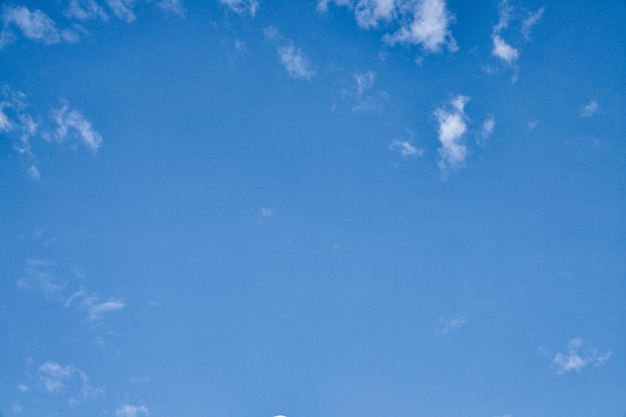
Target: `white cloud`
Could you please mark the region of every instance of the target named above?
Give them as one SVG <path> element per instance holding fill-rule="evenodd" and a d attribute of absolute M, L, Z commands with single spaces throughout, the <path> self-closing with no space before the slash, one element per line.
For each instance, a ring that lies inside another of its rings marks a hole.
<path fill-rule="evenodd" d="M 145 406 L 139 406 L 124 404 L 115 410 L 115 417 L 138 417 L 142 415 L 149 415 L 149 409 Z"/>
<path fill-rule="evenodd" d="M 526 40 L 530 40 L 530 34 L 532 27 L 538 23 L 542 16 L 544 12 L 544 7 L 542 7 L 534 13 L 532 13 L 523 21 L 521 30 L 522 34 Z"/>
<path fill-rule="evenodd" d="M 518 50 L 514 48 L 510 45 L 505 42 L 499 35 L 495 35 L 492 37 L 493 43 L 493 48 L 492 53 L 497 57 L 505 61 L 509 65 L 514 63 L 518 59 L 519 55 Z"/>
<path fill-rule="evenodd" d="M 508 0 L 502 0 L 499 4 L 499 22 L 493 27 L 492 36 L 493 45 L 492 54 L 497 57 L 503 60 L 510 65 L 514 63 L 519 58 L 519 51 L 510 45 L 500 36 L 502 31 L 507 28 L 511 19 L 512 7 L 508 4 Z"/>
<path fill-rule="evenodd" d="M 369 92 L 375 84 L 376 73 L 372 71 L 365 71 L 365 72 L 353 74 L 354 85 L 346 89 L 342 92 L 343 98 L 352 98 L 355 102 L 352 108 L 352 112 L 380 111 L 384 106 L 385 102 L 389 100 L 389 94 L 383 91 L 371 94 Z"/>
<path fill-rule="evenodd" d="M 157 4 L 159 8 L 164 10 L 175 14 L 183 18 L 186 12 L 186 11 L 180 0 L 160 0 Z"/>
<path fill-rule="evenodd" d="M 126 305 L 124 302 L 118 299 L 116 300 L 111 300 L 103 302 L 99 302 L 95 296 L 86 297 L 83 301 L 83 305 L 86 309 L 88 313 L 88 319 L 93 322 L 101 320 L 103 315 L 109 312 L 114 311 L 122 310 Z"/>
<path fill-rule="evenodd" d="M 596 101 L 592 100 L 585 106 L 584 106 L 580 112 L 580 116 L 583 117 L 590 117 L 594 115 L 599 111 L 600 107 Z"/>
<path fill-rule="evenodd" d="M 534 130 L 539 123 L 537 120 L 533 120 L 528 122 L 527 126 L 529 130 Z"/>
<path fill-rule="evenodd" d="M 449 24 L 455 19 L 447 12 L 445 0 L 420 0 L 414 5 L 413 20 L 410 24 L 405 24 L 397 31 L 392 35 L 385 35 L 384 40 L 390 44 L 401 43 L 420 45 L 428 52 L 439 52 L 442 45 L 447 45 L 450 51 L 456 51 L 458 47 L 448 28 Z"/>
<path fill-rule="evenodd" d="M 36 165 L 33 164 L 28 168 L 27 173 L 30 178 L 34 180 L 39 180 L 40 178 L 40 173 Z"/>
<path fill-rule="evenodd" d="M 245 15 L 247 14 L 254 17 L 259 6 L 259 0 L 218 0 L 223 4 L 230 8 L 234 12 L 241 15 Z"/>
<path fill-rule="evenodd" d="M 17 387 L 18 391 L 20 391 L 22 393 L 28 392 L 29 391 L 29 387 L 24 384 L 19 384 Z"/>
<path fill-rule="evenodd" d="M 401 156 L 406 157 L 415 157 L 423 155 L 425 149 L 417 148 L 411 143 L 409 141 L 396 139 L 390 143 L 389 148 L 392 151 L 399 152 Z"/>
<path fill-rule="evenodd" d="M 77 110 L 70 110 L 68 104 L 64 103 L 61 108 L 52 111 L 51 115 L 56 125 L 56 138 L 62 143 L 68 136 L 78 138 L 84 145 L 90 148 L 93 152 L 97 151 L 102 141 L 101 135 L 94 130 L 90 122 Z"/>
<path fill-rule="evenodd" d="M 439 320 L 441 327 L 437 334 L 444 335 L 454 330 L 456 330 L 462 327 L 468 323 L 469 319 L 468 315 L 464 313 L 449 319 L 440 318 Z"/>
<path fill-rule="evenodd" d="M 48 361 L 40 366 L 38 370 L 40 380 L 48 392 L 60 392 L 64 390 L 66 381 L 70 379 L 74 371 L 73 367 L 69 365 L 65 366 L 62 366 L 57 363 L 52 361 Z"/>
<path fill-rule="evenodd" d="M 478 144 L 482 145 L 486 144 L 487 140 L 490 138 L 494 131 L 496 122 L 494 116 L 490 114 L 483 123 L 481 127 L 481 130 L 477 138 Z"/>
<path fill-rule="evenodd" d="M 466 145 L 463 140 L 463 135 L 466 133 L 467 127 L 466 123 L 467 117 L 464 112 L 464 108 L 470 97 L 459 95 L 452 99 L 449 108 L 437 108 L 434 114 L 436 117 L 439 125 L 438 130 L 438 138 L 441 144 L 439 151 L 441 159 L 440 158 L 439 166 L 442 171 L 446 171 L 449 169 L 456 169 L 462 167 L 464 163 L 468 153 Z"/>
<path fill-rule="evenodd" d="M 563 374 L 572 371 L 580 372 L 584 368 L 589 365 L 602 366 L 608 361 L 612 354 L 612 352 L 599 353 L 598 349 L 585 347 L 585 344 L 581 338 L 574 338 L 569 341 L 566 351 L 556 353 L 552 358 L 552 364 L 556 369 L 558 374 Z"/>
<path fill-rule="evenodd" d="M 297 79 L 310 79 L 316 74 L 312 67 L 309 58 L 298 48 L 292 45 L 288 45 L 286 46 L 282 46 L 278 48 L 278 53 L 281 61 L 290 76 Z"/>
<path fill-rule="evenodd" d="M 42 11 L 38 10 L 31 11 L 27 8 L 23 6 L 16 6 L 12 5 L 3 7 L 2 22 L 3 20 L 3 34 L 2 38 L 6 39 L 9 34 L 5 35 L 5 31 L 10 31 L 10 26 L 17 26 L 24 36 L 32 40 L 39 41 L 45 44 L 51 44 L 61 42 L 61 37 L 52 19 Z M 0 42 L 0 47 L 3 46 Z"/>
<path fill-rule="evenodd" d="M 126 22 L 130 23 L 136 20 L 136 16 L 133 11 L 134 4 L 135 0 L 107 0 L 107 4 L 117 18 Z"/>
<path fill-rule="evenodd" d="M 93 19 L 107 20 L 108 17 L 104 9 L 94 0 L 70 0 L 68 5 L 64 13 L 67 17 L 77 19 L 83 21 Z"/>
<path fill-rule="evenodd" d="M 384 25 L 398 28 L 392 33 L 388 33 L 383 36 L 383 40 L 391 45 L 400 44 L 420 45 L 428 52 L 439 52 L 442 46 L 446 45 L 450 51 L 456 51 L 458 48 L 448 26 L 454 21 L 454 16 L 447 11 L 446 0 L 319 0 L 317 4 L 318 11 L 323 12 L 327 11 L 328 4 L 332 3 L 353 9 L 357 23 L 362 29 L 374 29 Z"/>

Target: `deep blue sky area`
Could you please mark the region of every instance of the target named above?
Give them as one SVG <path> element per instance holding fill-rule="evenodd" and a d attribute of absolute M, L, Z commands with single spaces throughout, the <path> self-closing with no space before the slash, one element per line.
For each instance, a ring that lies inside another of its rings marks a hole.
<path fill-rule="evenodd" d="M 12 0 L 0 4 L 0 417 L 556 417 L 626 417 L 626 2 L 620 1 L 313 0 L 284 2 L 269 0 Z"/>

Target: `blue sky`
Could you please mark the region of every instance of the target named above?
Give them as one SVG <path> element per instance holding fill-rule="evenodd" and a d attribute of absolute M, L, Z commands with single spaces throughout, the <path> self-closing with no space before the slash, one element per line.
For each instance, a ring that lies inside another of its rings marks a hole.
<path fill-rule="evenodd" d="M 207 417 L 381 417 L 385 416 L 444 417 L 626 416 L 626 2 L 588 1 L 318 0 L 282 2 L 266 0 L 94 0 L 12 1 L 1 2 L 0 52 L 0 416 Z"/>

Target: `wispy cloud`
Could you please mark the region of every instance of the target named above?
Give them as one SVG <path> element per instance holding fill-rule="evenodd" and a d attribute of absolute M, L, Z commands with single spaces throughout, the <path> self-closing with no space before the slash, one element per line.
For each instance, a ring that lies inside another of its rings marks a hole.
<path fill-rule="evenodd" d="M 37 9 L 30 11 L 27 7 L 11 5 L 8 6 L 4 5 L 1 18 L 3 26 L 0 35 L 0 50 L 6 45 L 15 42 L 16 38 L 12 28 L 16 27 L 28 39 L 46 44 L 52 44 L 59 43 L 63 41 L 70 42 L 74 42 L 78 40 L 78 34 L 71 30 L 58 30 L 53 20 L 45 13 Z"/>
<path fill-rule="evenodd" d="M 138 417 L 142 415 L 149 415 L 149 409 L 145 406 L 139 406 L 127 404 L 124 404 L 115 410 L 115 417 Z"/>
<path fill-rule="evenodd" d="M 412 23 L 403 25 L 393 34 L 389 35 L 385 35 L 384 40 L 391 44 L 399 43 L 421 45 L 428 52 L 440 52 L 442 45 L 447 45 L 448 49 L 453 52 L 458 49 L 456 42 L 448 28 L 449 24 L 454 21 L 454 17 L 448 13 L 445 0 L 420 0 L 413 7 Z"/>
<path fill-rule="evenodd" d="M 277 43 L 277 51 L 281 63 L 285 68 L 290 77 L 297 79 L 303 79 L 310 80 L 316 73 L 309 58 L 304 54 L 300 48 L 296 47 L 292 41 L 281 35 L 277 28 L 270 26 L 264 30 L 264 34 L 267 39 Z"/>
<path fill-rule="evenodd" d="M 596 114 L 600 110 L 600 106 L 599 105 L 596 101 L 592 100 L 586 105 L 581 109 L 580 114 L 581 117 L 590 117 Z"/>
<path fill-rule="evenodd" d="M 84 21 L 94 19 L 107 20 L 108 17 L 103 7 L 102 7 L 94 0 L 70 0 L 66 8 L 64 13 L 66 17 Z"/>
<path fill-rule="evenodd" d="M 523 20 L 522 24 L 522 28 L 521 30 L 522 34 L 526 40 L 530 40 L 530 34 L 532 27 L 536 25 L 539 21 L 543 15 L 545 9 L 542 7 L 535 12 L 530 14 L 527 18 Z"/>
<path fill-rule="evenodd" d="M 96 152 L 101 144 L 102 140 L 101 136 L 93 127 L 90 122 L 86 119 L 82 113 L 77 110 L 71 110 L 68 104 L 64 103 L 60 108 L 52 111 L 51 116 L 56 125 L 56 137 L 58 141 L 62 142 L 69 137 L 75 137 L 94 152 Z"/>
<path fill-rule="evenodd" d="M 77 396 L 84 400 L 85 399 L 94 398 L 104 393 L 104 388 L 97 388 L 90 385 L 90 379 L 85 372 L 73 365 L 67 365 L 63 366 L 56 362 L 52 361 L 48 361 L 39 366 L 38 371 L 39 379 L 45 390 L 51 393 L 64 393 L 67 389 L 68 384 L 75 380 L 80 380 L 80 391 L 73 393 L 72 397 L 69 401 L 70 404 L 77 404 L 79 401 Z"/>
<path fill-rule="evenodd" d="M 450 51 L 456 51 L 458 47 L 448 26 L 455 20 L 453 15 L 448 12 L 445 0 L 318 0 L 317 9 L 321 12 L 326 12 L 330 3 L 349 8 L 353 10 L 358 25 L 364 29 L 374 29 L 384 26 L 396 27 L 395 31 L 383 35 L 383 41 L 391 45 L 398 44 L 419 45 L 427 52 L 440 52 L 443 46 L 447 46 Z"/>
<path fill-rule="evenodd" d="M 293 45 L 289 45 L 285 46 L 278 47 L 278 53 L 281 61 L 288 73 L 292 78 L 309 80 L 315 75 L 315 71 L 312 67 L 310 59 L 303 53 L 301 49 L 296 47 Z"/>
<path fill-rule="evenodd" d="M 352 107 L 352 112 L 357 113 L 357 112 L 380 111 L 382 110 L 385 104 L 389 99 L 389 94 L 383 91 L 377 92 L 371 92 L 372 89 L 375 83 L 376 73 L 372 71 L 356 72 L 352 77 L 353 81 L 353 85 L 343 90 L 342 94 L 343 98 L 354 100 L 354 104 Z"/>
<path fill-rule="evenodd" d="M 551 363 L 556 369 L 557 374 L 561 375 L 571 371 L 579 372 L 589 365 L 601 366 L 605 364 L 613 354 L 609 351 L 602 353 L 596 348 L 590 347 L 580 338 L 574 338 L 569 341 L 565 352 L 558 352 L 555 354 L 546 353 L 551 359 Z"/>
<path fill-rule="evenodd" d="M 18 289 L 34 291 L 42 295 L 45 299 L 61 304 L 66 308 L 73 308 L 79 311 L 86 312 L 89 323 L 98 324 L 107 313 L 124 309 L 127 304 L 120 298 L 113 298 L 103 299 L 98 294 L 90 292 L 83 288 L 71 290 L 72 286 L 68 276 L 65 280 L 58 279 L 58 275 L 65 276 L 71 275 L 76 268 L 75 266 L 69 274 L 59 265 L 48 261 L 37 259 L 26 259 L 26 266 L 17 282 Z"/>
<path fill-rule="evenodd" d="M 136 16 L 133 10 L 135 0 L 107 0 L 107 5 L 118 19 L 122 20 L 128 23 L 134 22 L 136 20 Z"/>
<path fill-rule="evenodd" d="M 492 54 L 510 65 L 516 62 L 519 56 L 518 50 L 509 45 L 501 36 L 501 32 L 508 27 L 511 17 L 512 7 L 509 5 L 508 0 L 502 0 L 499 4 L 499 19 L 497 24 L 493 27 L 492 36 L 493 47 Z"/>
<path fill-rule="evenodd" d="M 439 166 L 442 171 L 446 172 L 450 169 L 456 169 L 463 166 L 468 153 L 467 147 L 463 139 L 463 137 L 467 130 L 467 123 L 468 118 L 464 112 L 464 108 L 470 98 L 466 96 L 458 95 L 451 100 L 449 106 L 435 109 L 434 114 L 438 122 L 438 139 L 441 144 L 439 151 L 440 157 Z"/>
<path fill-rule="evenodd" d="M 258 0 L 218 0 L 223 4 L 230 8 L 234 12 L 241 15 L 249 15 L 254 17 L 258 8 L 260 4 Z"/>
<path fill-rule="evenodd" d="M 180 0 L 160 0 L 157 4 L 158 7 L 165 11 L 170 12 L 179 16 L 180 17 L 185 17 L 186 10 Z"/>
<path fill-rule="evenodd" d="M 453 331 L 459 329 L 464 326 L 469 322 L 469 317 L 466 313 L 462 313 L 464 314 L 457 315 L 451 318 L 440 318 L 439 321 L 441 327 L 436 334 L 443 335 L 447 334 Z"/>
<path fill-rule="evenodd" d="M 496 122 L 494 114 L 489 114 L 483 123 L 477 137 L 477 143 L 484 146 L 492 135 L 494 131 Z"/>
<path fill-rule="evenodd" d="M 389 146 L 389 150 L 394 151 L 400 153 L 401 156 L 406 157 L 417 157 L 423 155 L 425 149 L 418 148 L 408 141 L 396 139 L 391 142 Z"/>
<path fill-rule="evenodd" d="M 126 305 L 122 300 L 118 299 L 113 299 L 103 302 L 99 301 L 97 297 L 93 296 L 88 296 L 83 301 L 83 307 L 87 310 L 88 314 L 88 319 L 92 322 L 96 322 L 101 320 L 104 314 L 114 311 L 122 310 Z"/>

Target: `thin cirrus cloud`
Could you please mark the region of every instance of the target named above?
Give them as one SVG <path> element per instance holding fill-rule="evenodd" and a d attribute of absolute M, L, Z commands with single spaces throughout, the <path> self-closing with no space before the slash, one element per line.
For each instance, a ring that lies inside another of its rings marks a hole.
<path fill-rule="evenodd" d="M 581 109 L 580 114 L 581 117 L 590 117 L 596 114 L 600 109 L 600 107 L 598 103 L 594 100 L 592 100 L 586 105 Z"/>
<path fill-rule="evenodd" d="M 437 333 L 437 334 L 441 335 L 445 335 L 453 331 L 457 330 L 466 325 L 469 321 L 469 317 L 465 312 L 464 314 L 460 314 L 448 319 L 442 318 L 439 319 L 440 326 L 441 326 Z"/>
<path fill-rule="evenodd" d="M 99 324 L 107 313 L 124 309 L 127 304 L 120 298 L 110 298 L 103 300 L 98 294 L 90 292 L 81 287 L 72 291 L 72 279 L 60 279 L 59 276 L 76 277 L 80 279 L 74 271 L 66 272 L 62 266 L 50 261 L 38 259 L 26 259 L 26 266 L 17 282 L 18 289 L 35 292 L 42 295 L 46 300 L 60 304 L 67 308 L 73 308 L 86 314 L 87 321 L 92 324 Z"/>
<path fill-rule="evenodd" d="M 406 158 L 411 157 L 417 157 L 423 155 L 425 149 L 418 148 L 410 142 L 405 140 L 394 139 L 389 145 L 389 150 L 399 153 L 401 156 Z"/>
<path fill-rule="evenodd" d="M 530 36 L 532 27 L 536 25 L 542 17 L 545 9 L 546 8 L 542 7 L 533 13 L 530 13 L 528 17 L 522 22 L 522 28 L 521 30 L 522 34 L 526 40 L 530 40 Z"/>
<path fill-rule="evenodd" d="M 375 83 L 376 73 L 372 71 L 365 71 L 353 74 L 353 85 L 350 87 L 342 91 L 343 98 L 350 99 L 354 101 L 352 108 L 352 113 L 375 111 L 381 111 L 384 107 L 385 103 L 389 100 L 389 94 L 383 91 L 377 92 L 371 92 Z"/>
<path fill-rule="evenodd" d="M 64 12 L 66 17 L 84 21 L 94 19 L 108 20 L 108 16 L 103 8 L 94 0 L 70 0 Z"/>
<path fill-rule="evenodd" d="M 62 365 L 54 361 L 48 361 L 39 366 L 38 371 L 39 380 L 46 392 L 59 394 L 64 393 L 71 395 L 68 401 L 69 405 L 74 405 L 78 403 L 80 399 L 84 400 L 97 397 L 104 394 L 104 388 L 99 387 L 95 387 L 90 384 L 90 379 L 84 371 L 73 365 Z M 80 389 L 76 391 L 65 392 L 69 390 L 68 385 L 71 385 L 76 390 L 74 381 L 79 381 Z"/>
<path fill-rule="evenodd" d="M 115 410 L 115 417 L 139 417 L 143 415 L 149 415 L 149 409 L 145 406 L 141 405 L 141 406 L 126 404 L 124 404 Z"/>
<path fill-rule="evenodd" d="M 277 52 L 281 63 L 291 78 L 310 80 L 316 73 L 309 58 L 305 55 L 301 49 L 295 46 L 293 42 L 281 35 L 277 28 L 270 26 L 263 31 L 266 39 L 273 41 L 277 44 Z"/>
<path fill-rule="evenodd" d="M 234 12 L 240 15 L 248 15 L 254 17 L 259 6 L 259 0 L 219 0 L 220 2 Z"/>
<path fill-rule="evenodd" d="M 599 367 L 605 364 L 612 356 L 612 352 L 609 351 L 602 353 L 595 347 L 591 347 L 580 338 L 574 338 L 569 341 L 566 350 L 555 354 L 547 353 L 547 356 L 551 358 L 551 364 L 556 370 L 557 374 L 562 375 L 571 371 L 579 372 L 588 366 L 593 365 Z"/>
<path fill-rule="evenodd" d="M 389 0 L 318 0 L 317 9 L 321 12 L 326 12 L 330 3 L 340 6 L 348 7 L 353 10 L 358 25 L 362 28 L 367 30 L 387 26 L 396 27 L 395 31 L 387 33 L 383 36 L 383 41 L 391 45 L 399 44 L 412 45 L 419 45 L 427 52 L 431 53 L 440 52 L 443 46 L 447 46 L 448 50 L 453 52 L 459 49 L 448 26 L 455 20 L 454 16 L 448 12 L 445 0 L 411 0 L 407 1 Z"/>
<path fill-rule="evenodd" d="M 444 172 L 457 169 L 464 165 L 468 152 L 467 146 L 463 138 L 467 130 L 467 124 L 468 118 L 464 111 L 465 105 L 469 102 L 470 98 L 462 95 L 458 95 L 451 100 L 449 106 L 437 108 L 434 113 L 438 123 L 438 139 L 441 145 L 438 150 L 440 155 L 439 167 Z"/>
<path fill-rule="evenodd" d="M 495 128 L 496 122 L 495 115 L 489 114 L 481 126 L 480 132 L 477 137 L 477 143 L 484 146 L 488 140 L 493 134 Z"/>
<path fill-rule="evenodd" d="M 51 116 L 56 126 L 55 135 L 56 141 L 63 142 L 68 138 L 75 138 L 90 149 L 96 153 L 102 142 L 102 136 L 95 130 L 91 124 L 80 111 L 71 109 L 67 103 L 63 103 L 61 107 L 52 111 Z"/>
<path fill-rule="evenodd" d="M 75 42 L 79 40 L 80 36 L 76 31 L 67 29 L 61 30 L 57 29 L 55 22 L 43 11 L 36 9 L 32 11 L 23 6 L 5 5 L 2 9 L 2 30 L 0 33 L 0 49 L 2 49 L 7 45 L 15 42 L 17 37 L 14 31 L 17 28 L 25 38 L 48 45 L 63 42 Z"/>

